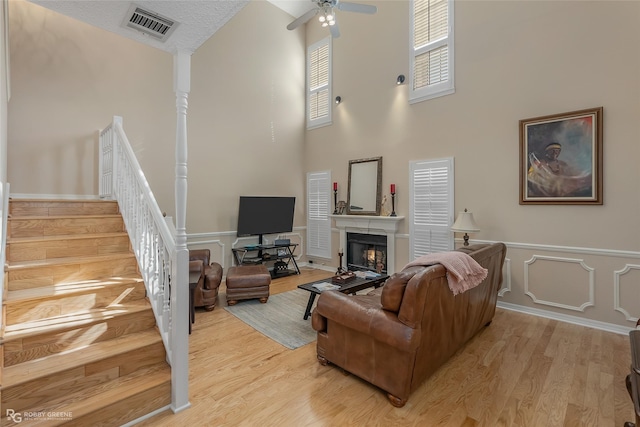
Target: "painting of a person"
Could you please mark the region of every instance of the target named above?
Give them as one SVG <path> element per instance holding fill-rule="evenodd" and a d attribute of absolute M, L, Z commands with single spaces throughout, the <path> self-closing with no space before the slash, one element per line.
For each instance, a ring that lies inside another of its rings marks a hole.
<path fill-rule="evenodd" d="M 567 196 L 578 195 L 583 192 L 589 194 L 591 190 L 591 174 L 586 173 L 582 173 L 559 158 L 563 146 L 555 140 L 545 146 L 543 155 L 540 159 L 532 151 L 529 156 L 530 166 L 528 173 L 529 189 L 529 196 L 552 197 L 563 197 Z"/>
<path fill-rule="evenodd" d="M 544 155 L 539 161 L 533 152 L 529 157 L 533 157 L 529 171 L 529 177 L 536 179 L 537 168 L 544 168 L 548 172 L 559 177 L 564 176 L 577 176 L 581 173 L 564 161 L 559 159 L 560 154 L 563 146 L 559 143 L 554 141 L 547 145 L 544 150 Z"/>
<path fill-rule="evenodd" d="M 598 114 L 600 109 L 587 110 L 535 118 L 520 121 L 521 139 L 521 203 L 588 203 L 601 197 L 602 140 L 600 119 Z"/>

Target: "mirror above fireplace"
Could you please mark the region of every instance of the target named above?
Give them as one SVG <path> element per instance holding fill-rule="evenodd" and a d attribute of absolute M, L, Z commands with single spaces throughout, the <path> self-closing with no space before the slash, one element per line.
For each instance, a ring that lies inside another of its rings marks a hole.
<path fill-rule="evenodd" d="M 367 159 L 353 160 L 349 161 L 348 191 L 347 198 L 347 214 L 354 215 L 380 215 L 381 207 L 382 160 L 382 157 L 376 157 Z"/>

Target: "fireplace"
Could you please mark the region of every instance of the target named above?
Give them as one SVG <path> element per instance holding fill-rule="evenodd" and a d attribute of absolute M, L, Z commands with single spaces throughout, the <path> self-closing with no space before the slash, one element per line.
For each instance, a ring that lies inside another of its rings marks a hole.
<path fill-rule="evenodd" d="M 366 270 L 375 271 L 379 273 L 387 273 L 387 237 L 383 235 L 357 233 L 347 232 L 347 250 L 346 254 L 347 268 L 352 271 L 359 270 Z"/>
<path fill-rule="evenodd" d="M 383 269 L 388 275 L 392 275 L 395 271 L 395 243 L 398 224 L 405 218 L 402 216 L 391 217 L 381 216 L 357 215 L 331 215 L 340 234 L 340 243 L 339 248 L 345 248 L 347 257 L 344 258 L 342 267 L 347 267 L 349 252 L 349 246 L 347 243 L 347 234 L 363 234 L 370 237 L 384 239 L 385 250 L 384 256 L 378 257 L 383 259 L 384 264 Z M 366 261 L 360 269 L 369 270 L 369 261 Z M 370 242 L 374 246 L 382 241 L 380 241 Z M 375 265 L 370 269 L 375 271 L 376 267 Z M 375 254 L 373 254 L 373 260 L 375 263 Z M 356 268 L 349 265 L 349 268 Z M 370 250 L 377 251 L 374 248 Z"/>

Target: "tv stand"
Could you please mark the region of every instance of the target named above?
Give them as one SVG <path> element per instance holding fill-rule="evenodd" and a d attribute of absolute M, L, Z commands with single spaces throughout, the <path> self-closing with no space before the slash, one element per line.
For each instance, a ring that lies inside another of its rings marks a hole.
<path fill-rule="evenodd" d="M 297 243 L 289 243 L 287 244 L 267 244 L 249 245 L 232 249 L 236 265 L 266 264 L 270 271 L 272 278 L 282 277 L 294 274 L 301 274 L 293 253 L 298 245 Z"/>

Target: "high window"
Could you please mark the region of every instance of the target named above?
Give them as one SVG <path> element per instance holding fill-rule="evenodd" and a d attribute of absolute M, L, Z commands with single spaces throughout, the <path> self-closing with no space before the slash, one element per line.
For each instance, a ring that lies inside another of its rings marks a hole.
<path fill-rule="evenodd" d="M 410 162 L 410 243 L 410 261 L 424 254 L 454 250 L 453 235 L 451 228 L 454 218 L 454 181 L 453 157 L 444 159 L 415 161 Z"/>
<path fill-rule="evenodd" d="M 331 258 L 331 244 L 330 203 L 330 195 L 331 191 L 330 187 L 331 177 L 330 172 L 326 171 L 320 172 L 311 172 L 307 174 L 307 235 L 306 254 L 310 256 L 315 256 L 325 258 Z"/>
<path fill-rule="evenodd" d="M 418 102 L 449 94 L 454 93 L 454 73 L 453 12 L 454 8 L 453 0 L 411 0 L 411 24 L 410 91 L 409 102 Z"/>
<path fill-rule="evenodd" d="M 308 47 L 307 54 L 307 128 L 310 129 L 321 126 L 331 124 L 331 36 L 324 39 Z"/>

